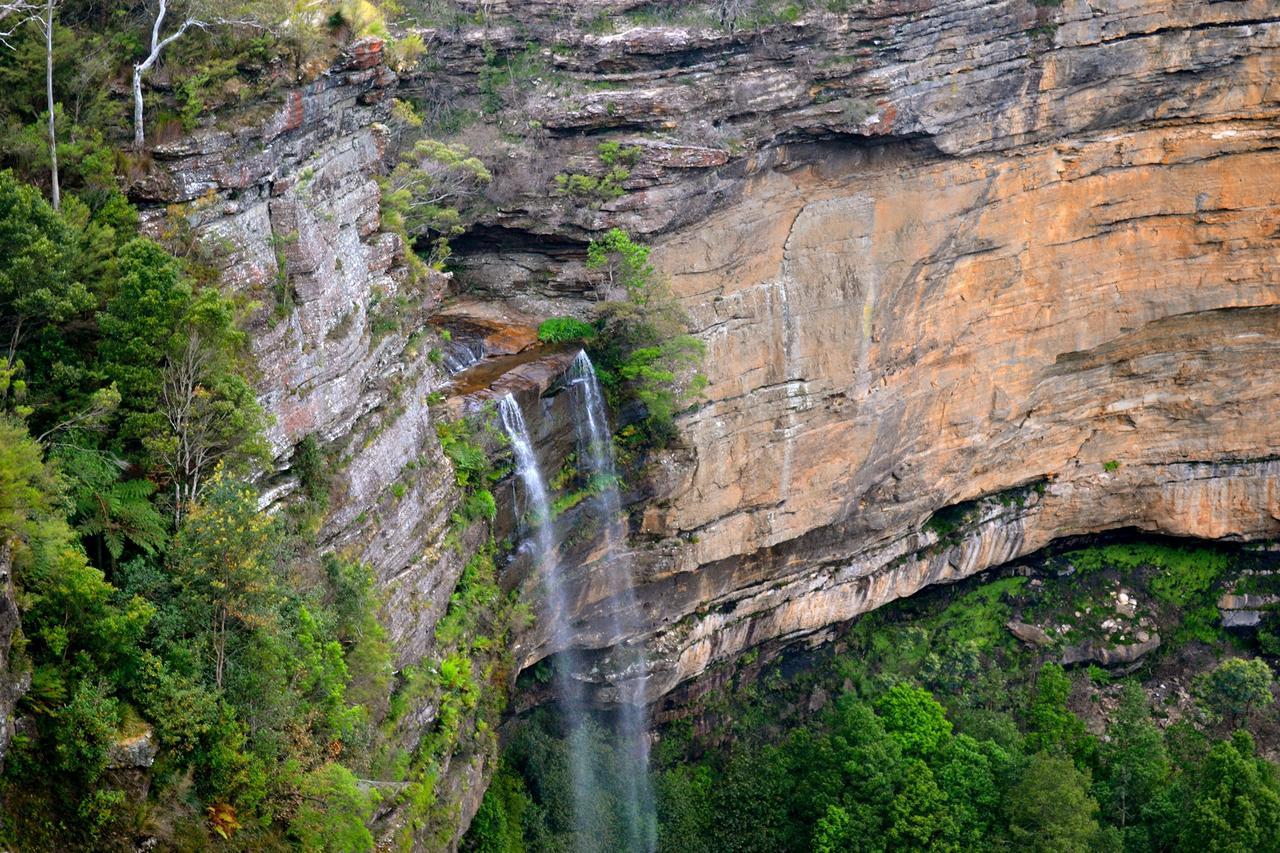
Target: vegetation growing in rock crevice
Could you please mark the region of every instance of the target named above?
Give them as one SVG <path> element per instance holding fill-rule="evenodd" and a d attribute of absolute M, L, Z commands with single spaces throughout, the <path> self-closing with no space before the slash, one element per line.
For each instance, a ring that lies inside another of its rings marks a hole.
<path fill-rule="evenodd" d="M 633 453 L 670 444 L 676 438 L 675 415 L 706 386 L 706 378 L 696 371 L 705 350 L 701 342 L 687 332 L 688 319 L 669 287 L 649 263 L 649 248 L 632 240 L 623 230 L 614 228 L 589 244 L 586 263 L 604 300 L 598 304 L 591 323 L 567 317 L 553 318 L 540 325 L 539 337 L 548 342 L 582 342 L 591 357 L 601 383 L 614 410 L 625 413 L 635 404 L 640 414 L 623 425 L 616 435 L 622 450 Z"/>
<path fill-rule="evenodd" d="M 438 270 L 449 256 L 449 239 L 464 232 L 462 207 L 476 200 L 481 189 L 493 179 L 486 167 L 463 146 L 420 138 L 400 158 L 388 176 L 381 180 L 383 220 L 384 229 L 400 235 L 409 246 L 418 237 L 431 246 L 425 262 Z"/>
<path fill-rule="evenodd" d="M 382 729 L 391 740 L 408 709 L 433 705 L 437 708 L 431 727 L 422 733 L 413 751 L 385 756 L 383 771 L 403 784 L 394 797 L 406 807 L 406 817 L 396 841 L 405 850 L 424 843 L 431 849 L 446 847 L 452 835 L 451 803 L 438 798 L 438 788 L 449 765 L 481 754 L 491 761 L 497 751 L 497 730 L 512 676 L 511 633 L 526 627 L 532 615 L 514 591 L 505 594 L 498 585 L 496 561 L 502 551 L 488 527 L 497 512 L 490 486 L 507 473 L 495 465 L 489 449 L 500 447 L 506 439 L 495 425 L 492 405 L 456 421 L 435 424 L 442 447 L 453 466 L 455 482 L 462 494 L 445 546 L 465 563 L 443 616 L 435 626 L 435 648 L 431 659 L 403 674 Z M 475 524 L 482 528 L 482 539 L 472 548 L 465 544 L 476 532 Z"/>
<path fill-rule="evenodd" d="M 641 158 L 642 150 L 637 147 L 625 147 L 614 140 L 598 144 L 596 152 L 602 167 L 602 173 L 597 175 L 576 173 L 560 173 L 554 177 L 554 187 L 557 194 L 567 196 L 596 205 L 621 197 L 626 192 L 623 185 L 631 176 L 630 168 Z"/>

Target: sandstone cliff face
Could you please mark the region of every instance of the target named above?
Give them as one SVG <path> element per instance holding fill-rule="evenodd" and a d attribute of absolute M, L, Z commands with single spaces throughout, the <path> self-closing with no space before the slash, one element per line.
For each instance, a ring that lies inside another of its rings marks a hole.
<path fill-rule="evenodd" d="M 1280 279 L 1280 10 L 1267 0 L 1039 4 L 1028 0 L 870 0 L 838 15 L 822 8 L 751 30 L 670 21 L 586 27 L 597 16 L 652 10 L 630 0 L 489 4 L 490 24 L 429 28 L 429 63 L 397 80 L 365 44 L 266 118 L 243 117 L 239 131 L 210 129 L 155 152 L 161 175 L 136 190 L 161 228 L 161 203 L 183 203 L 199 237 L 223 246 L 227 278 L 265 302 L 253 334 L 278 463 L 271 499 L 295 488 L 287 460 L 300 438 L 315 434 L 330 451 L 341 483 L 320 537 L 371 561 L 389 592 L 386 616 L 401 665 L 422 660 L 462 566 L 443 541 L 457 492 L 431 427 L 428 395 L 445 381 L 415 338 L 449 286 L 539 316 L 587 311 L 584 247 L 593 234 L 617 225 L 649 241 L 708 348 L 706 399 L 680 419 L 683 439 L 631 492 L 639 619 L 611 621 L 603 555 L 586 543 L 574 572 L 577 644 L 605 657 L 619 644 L 649 647 L 651 700 L 755 645 L 821 639 L 828 628 L 924 585 L 958 579 L 1066 536 L 1127 526 L 1176 535 L 1245 539 L 1280 535 Z M 472 110 L 484 119 L 456 131 L 495 173 L 488 206 L 477 227 L 457 241 L 458 278 L 409 289 L 397 238 L 380 232 L 375 175 L 385 155 L 380 127 L 392 94 L 441 110 Z M 569 433 L 554 354 L 497 382 L 518 392 L 549 469 L 559 466 Z M 604 139 L 640 149 L 620 198 L 590 200 L 556 193 L 556 174 L 600 174 Z M 460 795 L 485 773 L 482 756 L 462 756 L 447 785 L 463 827 L 478 800 Z M 545 625 L 535 625 L 516 650 L 525 666 L 555 651 Z M 506 579 L 538 602 L 540 581 L 517 562 Z M 598 666 L 583 674 L 606 704 L 617 694 Z M 958 525 L 944 536 L 927 520 L 946 507 Z M 609 625 L 639 623 L 640 636 L 613 637 Z M 427 728 L 436 711 L 424 706 L 412 722 Z"/>
<path fill-rule="evenodd" d="M 1070 535 L 1126 526 L 1179 535 L 1248 538 L 1280 533 L 1278 388 L 1269 370 L 1278 342 L 1280 188 L 1278 140 L 1280 13 L 1266 3 L 920 2 L 864 3 L 848 14 L 811 13 L 751 33 L 674 25 L 617 26 L 612 34 L 585 34 L 539 9 L 516 10 L 521 26 L 433 34 L 456 98 L 482 87 L 484 38 L 513 52 L 555 43 L 502 118 L 538 128 L 524 144 L 500 144 L 495 174 L 506 192 L 464 253 L 463 280 L 494 295 L 560 314 L 582 290 L 581 241 L 613 224 L 647 236 L 707 346 L 708 400 L 682 420 L 685 447 L 657 466 L 639 532 L 661 543 L 641 552 L 644 638 L 609 637 L 599 565 L 580 572 L 581 645 L 644 641 L 658 654 L 652 697 L 766 639 L 807 636 L 928 583 L 955 579 Z M 643 152 L 621 198 L 594 205 L 553 194 L 555 172 L 592 172 L 601 138 L 639 147 Z M 942 508 L 1036 483 L 1024 506 L 999 507 L 944 544 L 923 523 Z M 426 93 L 439 82 L 410 77 L 403 91 Z M 635 6 L 600 3 L 583 14 Z"/>

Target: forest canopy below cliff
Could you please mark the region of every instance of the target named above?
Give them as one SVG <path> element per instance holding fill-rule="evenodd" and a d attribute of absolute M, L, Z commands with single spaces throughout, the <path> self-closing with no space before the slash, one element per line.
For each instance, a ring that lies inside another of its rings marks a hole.
<path fill-rule="evenodd" d="M 707 688 L 693 691 L 658 732 L 653 764 L 658 850 L 688 852 L 992 850 L 1067 851 L 1280 850 L 1280 773 L 1275 745 L 1280 722 L 1272 663 L 1280 647 L 1274 616 L 1258 632 L 1222 629 L 1214 605 L 1223 588 L 1275 586 L 1275 555 L 1140 538 L 1079 549 L 1055 548 L 1024 564 L 891 604 L 856 621 L 841 637 L 814 650 L 786 649 L 769 661 L 757 651 L 709 675 Z M 575 821 L 568 746 L 560 716 L 545 707 L 513 723 L 502 762 L 463 848 L 484 853 L 614 848 L 624 836 L 622 805 L 609 797 L 613 775 L 630 771 L 623 750 L 603 724 L 590 728 L 588 755 L 601 782 L 584 821 Z M 1065 648 L 1093 648 L 1149 629 L 1165 639 L 1143 659 L 1109 669 L 1093 663 L 1066 669 L 1055 660 Z M 1019 640 L 1009 628 L 1023 618 L 1044 632 L 1043 646 Z M 594 837 L 582 842 L 573 835 L 585 823 Z"/>

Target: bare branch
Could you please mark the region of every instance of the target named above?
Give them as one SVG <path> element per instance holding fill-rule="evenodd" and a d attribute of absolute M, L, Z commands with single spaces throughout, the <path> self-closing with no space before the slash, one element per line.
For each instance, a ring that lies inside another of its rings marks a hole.
<path fill-rule="evenodd" d="M 8 0 L 0 3 L 0 21 L 10 19 L 4 28 L 0 30 L 0 44 L 7 48 L 12 49 L 12 45 L 8 40 L 17 32 L 20 27 L 29 22 L 42 23 L 39 7 L 34 0 Z"/>
<path fill-rule="evenodd" d="M 6 0 L 6 2 L 0 2 L 0 22 L 14 14 L 30 14 L 36 11 L 36 4 L 30 0 Z"/>
<path fill-rule="evenodd" d="M 207 29 L 213 26 L 244 26 L 270 31 L 269 27 L 261 21 L 252 19 L 236 19 L 214 16 L 204 16 L 188 15 L 174 31 L 162 38 L 163 24 L 168 12 L 168 0 L 160 0 L 151 31 L 150 51 L 147 56 L 133 67 L 132 87 L 134 99 L 134 148 L 141 150 L 145 143 L 142 84 L 144 75 L 156 64 L 165 48 L 192 29 Z"/>

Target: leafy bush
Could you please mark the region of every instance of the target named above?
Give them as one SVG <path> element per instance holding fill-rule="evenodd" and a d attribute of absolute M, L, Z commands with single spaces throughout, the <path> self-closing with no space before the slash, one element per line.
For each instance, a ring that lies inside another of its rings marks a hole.
<path fill-rule="evenodd" d="M 1275 677 L 1269 665 L 1262 659 L 1228 658 L 1200 677 L 1196 686 L 1198 698 L 1213 714 L 1230 719 L 1233 725 L 1237 719 L 1273 702 L 1272 687 Z"/>
<path fill-rule="evenodd" d="M 624 428 L 620 436 L 635 449 L 666 446 L 675 439 L 674 415 L 706 385 L 706 379 L 695 371 L 705 351 L 703 344 L 687 332 L 687 319 L 681 307 L 649 263 L 649 250 L 616 227 L 589 245 L 587 265 L 607 291 L 622 287 L 627 299 L 602 303 L 597 320 L 597 332 L 588 347 L 602 384 L 616 409 L 633 400 L 641 404 L 646 415 L 637 427 Z"/>
<path fill-rule="evenodd" d="M 565 317 L 548 318 L 538 326 L 538 339 L 545 343 L 577 343 L 589 341 L 596 333 L 595 327 L 590 324 L 573 317 Z"/>
<path fill-rule="evenodd" d="M 554 185 L 557 193 L 588 201 L 596 205 L 619 198 L 625 194 L 624 184 L 631 176 L 630 168 L 639 160 L 643 152 L 639 147 L 625 147 L 615 141 L 608 141 L 598 144 L 597 154 L 604 169 L 600 174 L 562 173 L 555 176 Z"/>
<path fill-rule="evenodd" d="M 327 463 L 320 449 L 319 444 L 314 434 L 309 434 L 301 439 L 295 449 L 291 465 L 298 478 L 299 484 L 303 493 L 310 501 L 323 504 L 328 501 L 329 481 L 329 473 Z"/>
<path fill-rule="evenodd" d="M 432 241 L 432 250 L 426 261 L 429 266 L 440 267 L 449 256 L 449 239 L 465 231 L 464 212 L 479 196 L 492 177 L 487 168 L 462 145 L 446 143 L 431 139 L 419 139 L 410 150 L 403 153 L 389 175 L 381 182 L 384 229 L 401 235 L 409 245 L 418 237 Z"/>

